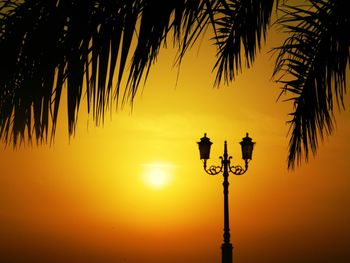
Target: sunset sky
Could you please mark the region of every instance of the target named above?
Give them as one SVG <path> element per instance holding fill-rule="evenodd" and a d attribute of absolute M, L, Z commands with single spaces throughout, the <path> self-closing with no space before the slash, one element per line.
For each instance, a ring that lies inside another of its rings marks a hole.
<path fill-rule="evenodd" d="M 0 263 L 64 263 L 209 263 L 220 262 L 223 227 L 223 208 L 222 175 L 210 176 L 203 171 L 196 142 L 206 133 L 213 143 L 209 164 L 219 164 L 223 149 L 224 140 L 228 140 L 228 150 L 234 164 L 242 164 L 239 143 L 248 131 L 256 145 L 248 172 L 242 176 L 230 176 L 230 213 L 231 235 L 235 263 L 341 263 L 350 262 L 350 139 L 350 110 L 337 114 L 337 130 L 320 147 L 317 156 L 293 171 L 287 169 L 288 126 L 286 122 L 292 109 L 291 103 L 283 102 L 284 97 L 276 101 L 281 89 L 271 80 L 274 59 L 269 50 L 280 42 L 279 36 L 272 32 L 252 68 L 242 72 L 232 84 L 213 89 L 215 74 L 211 73 L 215 60 L 215 50 L 206 38 L 186 56 L 177 79 L 177 68 L 172 68 L 175 51 L 171 49 L 161 51 L 157 64 L 153 67 L 145 87 L 141 87 L 131 110 L 130 105 L 106 115 L 104 126 L 95 127 L 92 117 L 86 114 L 86 106 L 82 104 L 75 136 L 68 139 L 66 110 L 63 104 L 54 145 L 24 146 L 15 149 L 0 142 Z"/>

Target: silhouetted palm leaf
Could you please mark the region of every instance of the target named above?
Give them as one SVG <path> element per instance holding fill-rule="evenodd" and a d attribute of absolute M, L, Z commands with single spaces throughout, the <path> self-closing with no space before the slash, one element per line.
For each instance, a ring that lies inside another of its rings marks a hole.
<path fill-rule="evenodd" d="M 256 52 L 260 48 L 262 38 L 265 40 L 267 29 L 270 23 L 271 12 L 273 8 L 274 0 L 246 0 L 248 1 L 235 0 L 225 1 L 223 0 L 221 5 L 216 9 L 215 27 L 216 33 L 214 38 L 218 47 L 217 55 L 218 59 L 215 65 L 217 71 L 216 82 L 218 86 L 222 79 L 227 83 L 231 82 L 237 73 L 241 71 L 242 67 L 242 61 L 241 57 L 243 52 L 247 68 L 251 66 L 255 58 Z"/>
<path fill-rule="evenodd" d="M 158 54 L 159 50 L 171 28 L 179 41 L 182 37 L 190 34 L 191 28 L 202 9 L 203 3 L 195 0 L 181 1 L 176 0 L 161 2 L 153 0 L 114 1 L 88 0 L 84 1 L 58 0 L 37 0 L 17 1 L 2 1 L 0 6 L 1 30 L 0 46 L 1 56 L 0 89 L 0 136 L 7 142 L 11 140 L 15 146 L 19 138 L 23 140 L 27 131 L 29 141 L 34 133 L 38 142 L 46 141 L 50 122 L 52 126 L 52 136 L 54 135 L 63 87 L 67 87 L 68 120 L 69 134 L 73 134 L 79 108 L 81 96 L 86 93 L 89 113 L 91 109 L 97 124 L 103 119 L 105 110 L 111 102 L 111 95 L 114 89 L 115 98 L 120 97 L 120 86 L 136 33 L 138 37 L 133 55 L 130 72 L 125 92 L 132 100 L 146 69 L 146 77 L 151 66 Z"/>
<path fill-rule="evenodd" d="M 310 5 L 297 7 L 289 6 L 283 10 L 286 14 L 278 21 L 290 35 L 282 46 L 278 48 L 279 52 L 274 74 L 285 73 L 279 81 L 284 85 L 283 91 L 289 94 L 294 104 L 294 111 L 291 115 L 290 125 L 291 133 L 288 162 L 289 168 L 294 168 L 295 162 L 299 164 L 303 157 L 307 161 L 310 149 L 314 155 L 318 146 L 319 140 L 332 133 L 334 125 L 334 101 L 342 108 L 346 86 L 345 79 L 346 70 L 349 65 L 350 55 L 350 37 L 349 33 L 350 19 L 346 0 L 329 1 L 317 1 L 311 0 Z"/>

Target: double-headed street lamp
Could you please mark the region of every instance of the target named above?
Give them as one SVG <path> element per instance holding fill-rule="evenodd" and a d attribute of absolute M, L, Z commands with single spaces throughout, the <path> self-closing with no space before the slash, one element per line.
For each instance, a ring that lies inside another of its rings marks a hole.
<path fill-rule="evenodd" d="M 221 166 L 216 166 L 214 165 L 207 167 L 207 161 L 210 157 L 210 150 L 212 143 L 205 133 L 198 143 L 200 154 L 200 159 L 203 160 L 205 172 L 211 175 L 216 175 L 223 172 L 224 181 L 223 182 L 224 204 L 224 226 L 223 243 L 221 247 L 222 253 L 222 263 L 232 263 L 232 253 L 233 247 L 230 241 L 229 215 L 228 194 L 228 188 L 229 184 L 228 179 L 229 173 L 236 175 L 241 175 L 245 173 L 248 169 L 248 163 L 252 158 L 252 154 L 255 142 L 252 142 L 252 140 L 247 133 L 240 143 L 242 150 L 242 158 L 245 162 L 245 167 L 239 166 L 240 165 L 234 166 L 230 165 L 231 156 L 228 156 L 227 149 L 227 141 L 224 142 L 224 152 L 223 156 L 220 156 L 221 162 Z"/>

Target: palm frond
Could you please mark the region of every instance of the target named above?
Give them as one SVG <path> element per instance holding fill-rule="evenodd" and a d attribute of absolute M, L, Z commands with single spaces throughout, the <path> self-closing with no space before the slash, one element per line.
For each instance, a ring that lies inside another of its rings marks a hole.
<path fill-rule="evenodd" d="M 118 98 L 122 95 L 124 99 L 132 100 L 136 92 L 142 78 L 147 79 L 150 68 L 155 61 L 161 47 L 166 44 L 166 37 L 172 30 L 177 37 L 177 42 L 183 51 L 188 42 L 186 38 L 193 39 L 192 28 L 196 27 L 194 21 L 206 21 L 202 10 L 204 3 L 210 1 L 184 0 L 159 1 L 153 0 L 125 0 L 113 1 L 91 0 L 80 1 L 76 0 L 5 0 L 0 3 L 0 44 L 1 56 L 0 65 L 3 70 L 0 73 L 0 137 L 6 142 L 11 141 L 15 145 L 24 140 L 26 134 L 30 142 L 34 134 L 37 143 L 46 142 L 51 128 L 51 140 L 54 137 L 62 95 L 66 90 L 68 113 L 68 131 L 70 135 L 74 134 L 81 98 L 86 93 L 88 112 L 92 111 L 96 124 L 103 120 L 105 111 L 114 100 L 118 103 Z M 131 57 L 131 66 L 123 93 L 121 87 L 127 64 Z"/>
<path fill-rule="evenodd" d="M 218 59 L 213 69 L 217 71 L 216 76 L 216 85 L 220 84 L 223 79 L 225 83 L 231 82 L 242 69 L 242 53 L 244 57 L 246 66 L 250 67 L 255 58 L 256 52 L 260 49 L 262 40 L 265 40 L 267 29 L 269 25 L 274 2 L 273 0 L 249 0 L 245 1 L 235 0 L 221 0 L 221 5 L 215 11 L 215 15 L 214 27 L 216 31 L 214 39 L 218 49 L 217 55 Z"/>
<path fill-rule="evenodd" d="M 174 37 L 175 45 L 177 44 L 179 48 L 176 63 L 179 66 L 187 50 L 191 48 L 196 42 L 200 35 L 208 28 L 209 24 L 214 25 L 215 8 L 220 4 L 220 0 L 205 0 L 201 1 L 191 0 L 186 2 L 182 13 L 181 10 L 175 11 L 175 16 L 174 23 L 172 27 L 174 31 Z"/>
<path fill-rule="evenodd" d="M 127 84 L 127 89 L 128 93 L 125 98 L 133 99 L 136 93 L 138 87 L 143 76 L 147 78 L 151 66 L 157 57 L 160 47 L 165 43 L 167 35 L 170 29 L 171 19 L 172 14 L 177 5 L 181 5 L 181 1 L 172 0 L 170 1 L 164 1 L 160 2 L 155 0 L 149 0 L 147 1 L 142 1 L 140 24 L 136 49 L 133 54 L 132 62 Z"/>
<path fill-rule="evenodd" d="M 15 146 L 19 138 L 23 140 L 27 131 L 29 142 L 34 134 L 38 143 L 46 141 L 50 124 L 52 128 L 51 138 L 54 137 L 62 90 L 67 87 L 68 127 L 70 135 L 74 133 L 81 98 L 85 91 L 87 96 L 88 112 L 92 108 L 94 117 L 97 124 L 102 119 L 106 108 L 111 100 L 110 94 L 113 88 L 113 81 L 119 54 L 120 52 L 118 81 L 117 88 L 120 84 L 120 80 L 124 70 L 139 13 L 140 5 L 139 1 L 73 1 L 63 0 L 39 1 L 27 0 L 3 12 L 7 14 L 1 17 L 1 30 L 0 47 L 2 58 L 0 64 L 3 70 L 0 74 L 0 136 L 7 142 L 12 141 Z"/>
<path fill-rule="evenodd" d="M 332 1 L 323 0 L 319 1 L 311 0 L 308 6 L 302 6 L 298 7 L 288 6 L 282 10 L 285 14 L 278 21 L 290 36 L 286 40 L 282 46 L 276 49 L 279 53 L 275 65 L 274 76 L 282 75 L 277 81 L 283 85 L 282 92 L 288 96 L 294 103 L 294 112 L 290 113 L 291 117 L 290 124 L 290 139 L 289 146 L 288 167 L 292 169 L 303 160 L 308 161 L 310 150 L 313 155 L 317 152 L 320 139 L 322 141 L 325 135 L 330 135 L 334 129 L 334 102 L 338 105 L 339 110 L 344 107 L 343 101 L 346 90 L 346 69 L 349 65 L 350 57 L 350 36 L 347 32 L 350 27 L 350 18 L 346 8 L 347 4 L 346 0 Z"/>

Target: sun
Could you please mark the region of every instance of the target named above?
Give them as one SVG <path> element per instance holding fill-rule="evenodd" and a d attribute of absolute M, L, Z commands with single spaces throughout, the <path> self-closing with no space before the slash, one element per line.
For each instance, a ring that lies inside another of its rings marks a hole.
<path fill-rule="evenodd" d="M 166 185 L 169 178 L 168 174 L 163 170 L 159 168 L 153 168 L 148 171 L 148 173 L 147 180 L 150 185 L 156 188 L 158 188 L 162 187 Z"/>
<path fill-rule="evenodd" d="M 148 186 L 154 189 L 162 189 L 169 185 L 172 180 L 172 172 L 173 168 L 172 165 L 166 163 L 160 162 L 153 162 L 144 165 L 143 178 L 144 183 Z"/>

